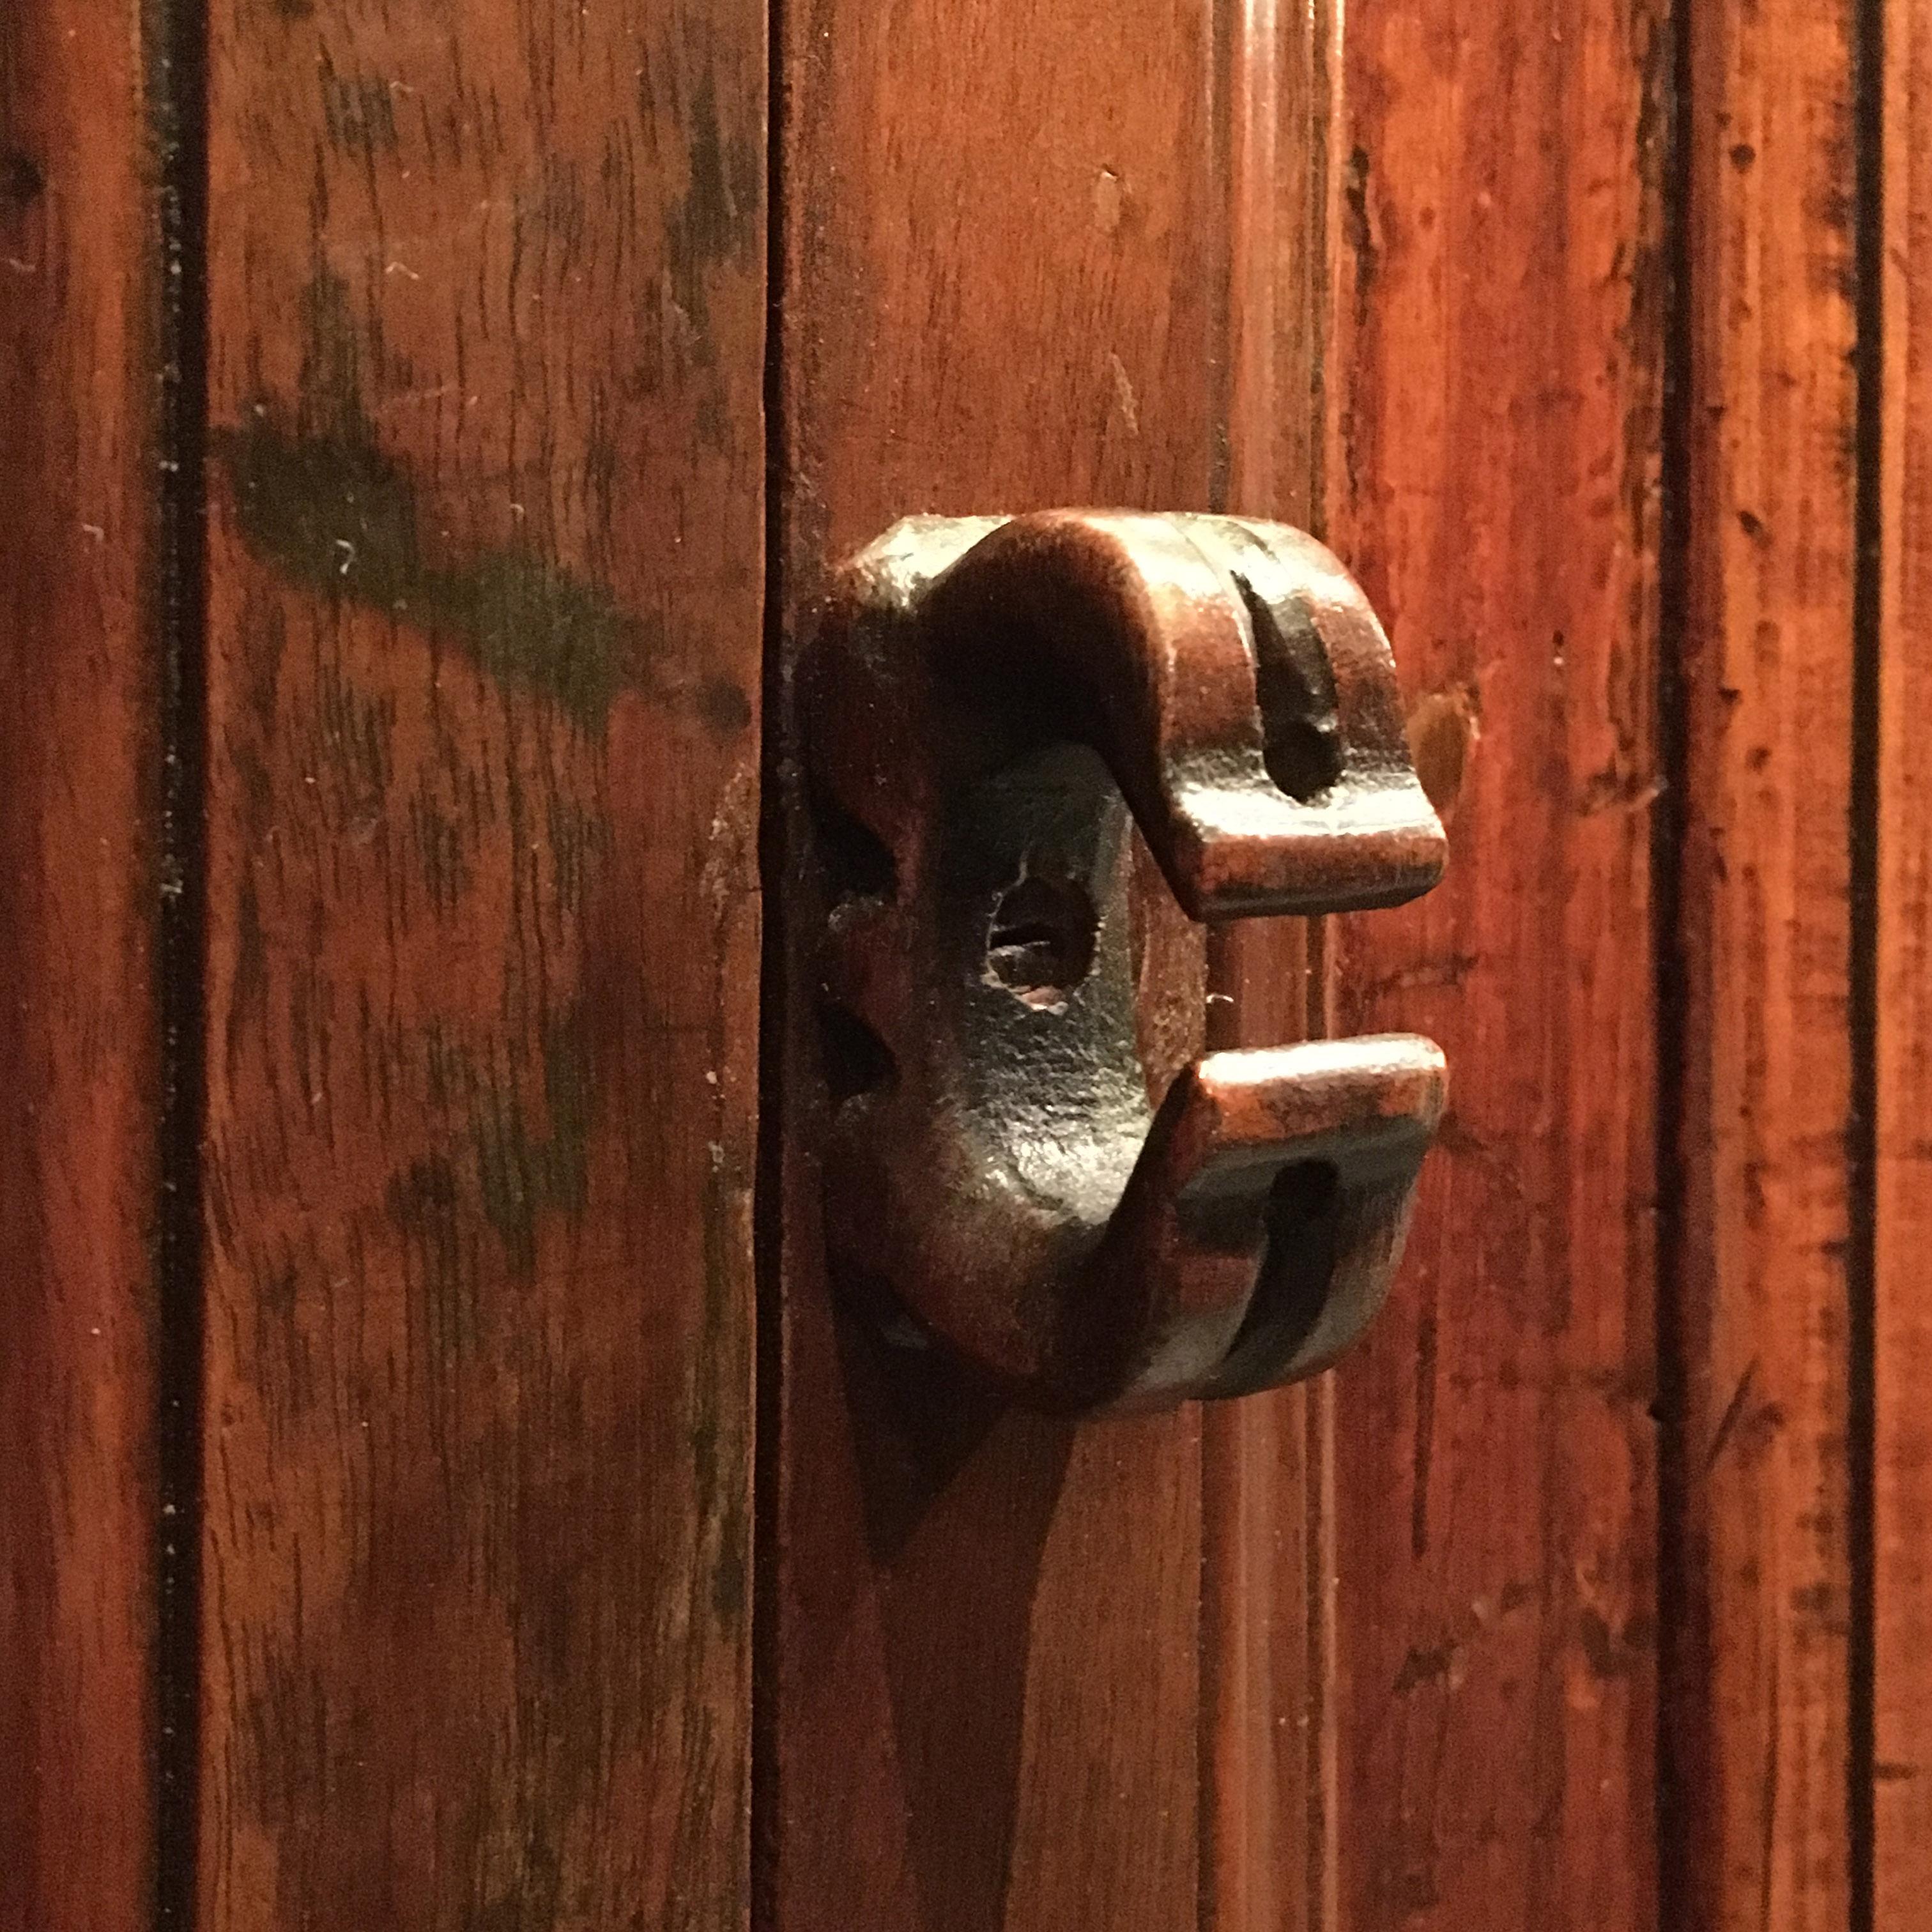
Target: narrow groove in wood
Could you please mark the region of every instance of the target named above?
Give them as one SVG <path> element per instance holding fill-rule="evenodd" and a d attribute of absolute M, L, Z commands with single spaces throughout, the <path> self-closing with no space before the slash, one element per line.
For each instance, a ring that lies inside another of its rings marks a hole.
<path fill-rule="evenodd" d="M 1196 1932 L 1230 1932 L 1220 1878 L 1229 1852 L 1219 1814 L 1226 1799 L 1220 1759 L 1241 1689 L 1235 1642 L 1240 1628 L 1239 1596 L 1251 1582 L 1241 1562 L 1238 1528 L 1230 1536 L 1223 1519 L 1239 1492 L 1241 1476 L 1240 1440 L 1205 1419 L 1197 1484 L 1201 1615 L 1195 1634 L 1199 1714 L 1196 1731 Z M 1210 449 L 1205 507 L 1227 513 L 1234 456 L 1234 351 L 1232 331 L 1239 265 L 1232 238 L 1240 184 L 1235 170 L 1231 92 L 1240 34 L 1240 0 L 1209 0 L 1206 112 L 1209 165 L 1221 212 L 1201 239 L 1211 309 L 1208 322 Z M 1210 936 L 1209 983 L 1214 994 L 1226 997 L 1235 992 L 1238 970 L 1230 970 L 1224 929 Z"/>
<path fill-rule="evenodd" d="M 155 440 L 159 470 L 154 500 L 160 659 L 160 887 L 154 954 L 160 1039 L 160 1196 L 154 1214 L 158 1289 L 157 1451 L 160 1510 L 155 1530 L 158 1706 L 155 1916 L 158 1927 L 184 1932 L 196 1920 L 198 1790 L 202 1286 L 200 1149 L 203 1131 L 204 795 L 206 767 L 205 483 L 207 354 L 206 272 L 206 20 L 197 0 L 148 0 L 144 23 L 161 275 L 155 323 L 160 382 Z"/>
<path fill-rule="evenodd" d="M 1334 1876 L 1328 1852 L 1334 1768 L 1328 1726 L 1325 1578 L 1331 1567 L 1323 1508 L 1326 1409 L 1319 1383 L 1210 1412 L 1203 1418 L 1202 1617 L 1197 1656 L 1203 1718 L 1197 1741 L 1198 1879 L 1196 1918 L 1205 1932 L 1318 1932 Z M 1318 65 L 1327 51 L 1325 10 L 1294 0 L 1208 0 L 1206 87 L 1210 165 L 1224 218 L 1208 225 L 1200 242 L 1213 302 L 1208 342 L 1212 444 L 1208 501 L 1225 512 L 1311 524 L 1318 478 L 1318 361 L 1326 236 L 1322 165 L 1328 98 Z M 1315 922 L 1256 922 L 1220 929 L 1210 938 L 1208 1046 L 1249 1047 L 1310 1036 Z"/>
<path fill-rule="evenodd" d="M 1212 306 L 1209 322 L 1210 450 L 1206 501 L 1209 510 L 1225 514 L 1228 509 L 1234 464 L 1235 408 L 1234 318 L 1242 292 L 1234 286 L 1242 268 L 1234 239 L 1236 196 L 1244 184 L 1237 178 L 1233 108 L 1235 61 L 1253 56 L 1244 34 L 1244 0 L 1210 0 L 1207 114 L 1210 170 L 1220 194 L 1223 218 L 1211 224 L 1200 245 L 1210 258 L 1206 266 Z"/>
<path fill-rule="evenodd" d="M 778 1924 L 777 1836 L 780 1700 L 779 1539 L 782 1528 L 784 1100 L 790 1007 L 787 995 L 787 947 L 792 940 L 785 910 L 788 832 L 784 766 L 790 752 L 790 710 L 784 664 L 784 500 L 790 478 L 784 430 L 784 236 L 788 205 L 784 152 L 790 124 L 782 57 L 786 43 L 786 0 L 766 0 L 765 316 L 763 400 L 765 481 L 759 868 L 763 904 L 756 1168 L 753 1196 L 754 1346 L 749 1913 L 754 1932 Z"/>
<path fill-rule="evenodd" d="M 1304 1579 L 1307 1618 L 1305 1776 L 1308 1802 L 1305 1823 L 1306 1932 L 1339 1932 L 1341 1832 L 1336 1671 L 1337 1516 L 1334 1486 L 1335 1377 L 1330 1373 L 1310 1388 L 1306 1400 Z M 1310 262 L 1299 284 L 1307 334 L 1306 395 L 1311 428 L 1306 440 L 1307 523 L 1319 535 L 1326 523 L 1328 439 L 1320 428 L 1326 417 L 1329 308 L 1336 232 L 1330 198 L 1330 163 L 1343 106 L 1344 0 L 1312 0 L 1307 8 L 1309 176 L 1306 187 L 1306 235 Z M 1306 924 L 1306 968 L 1302 991 L 1302 1017 L 1309 1037 L 1328 1037 L 1336 1032 L 1331 922 L 1316 917 Z"/>
<path fill-rule="evenodd" d="M 1690 1609 L 1685 1532 L 1688 1496 L 1683 1158 L 1689 991 L 1682 934 L 1682 860 L 1690 784 L 1688 699 L 1683 656 L 1688 642 L 1689 559 L 1693 512 L 1689 422 L 1693 390 L 1694 313 L 1690 217 L 1695 153 L 1688 0 L 1671 9 L 1666 173 L 1676 190 L 1664 196 L 1663 426 L 1660 454 L 1657 751 L 1660 790 L 1653 821 L 1652 876 L 1657 1045 L 1657 1416 L 1658 1425 L 1659 1546 L 1658 1604 L 1660 1662 L 1658 1685 L 1656 1804 L 1659 1932 L 1682 1932 L 1692 1892 L 1688 1863 L 1693 1854 L 1686 1814 L 1679 1800 L 1682 1769 L 1675 1692 L 1685 1679 Z"/>
<path fill-rule="evenodd" d="M 1880 808 L 1882 731 L 1881 666 L 1884 617 L 1883 493 L 1885 0 L 1858 0 L 1855 50 L 1856 229 L 1857 350 L 1856 574 L 1853 592 L 1849 1001 L 1852 1059 L 1847 1274 L 1850 1629 L 1848 1646 L 1847 1815 L 1850 1932 L 1873 1932 L 1875 1916 L 1876 1453 Z"/>
<path fill-rule="evenodd" d="M 1302 286 L 1310 332 L 1310 350 L 1307 529 L 1326 542 L 1329 505 L 1328 436 L 1330 297 L 1337 262 L 1339 207 L 1331 193 L 1331 160 L 1342 127 L 1346 0 L 1306 0 L 1310 36 L 1310 98 L 1307 118 L 1310 171 L 1307 193 L 1312 262 Z M 1310 1000 L 1319 1004 L 1324 1032 L 1328 1000 L 1322 977 L 1322 942 L 1318 936 L 1312 938 Z M 1326 930 L 1319 920 L 1310 922 L 1312 935 Z"/>
<path fill-rule="evenodd" d="M 1196 1734 L 1196 1827 L 1199 1846 L 1195 1918 L 1197 1932 L 1218 1932 L 1220 1918 L 1220 1862 L 1225 1849 L 1216 1828 L 1216 1809 L 1219 1787 L 1216 1762 L 1220 1732 L 1227 1721 L 1222 1706 L 1227 1693 L 1221 1640 L 1226 1624 L 1220 1599 L 1245 1581 L 1230 1559 L 1233 1553 L 1216 1534 L 1215 1492 L 1236 1474 L 1227 1460 L 1204 1450 L 1199 1474 L 1199 1507 L 1203 1528 L 1201 1544 L 1200 1582 L 1203 1612 L 1197 1638 L 1197 1664 L 1201 1681 L 1202 1714 Z"/>

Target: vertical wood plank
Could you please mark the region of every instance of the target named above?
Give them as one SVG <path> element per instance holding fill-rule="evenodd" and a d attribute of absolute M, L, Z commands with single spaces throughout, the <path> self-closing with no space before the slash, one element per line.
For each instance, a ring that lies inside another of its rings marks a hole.
<path fill-rule="evenodd" d="M 1932 1559 L 1927 1552 L 1927 1524 L 1932 1520 L 1932 1432 L 1926 1402 L 1932 1385 L 1932 1313 L 1922 1285 L 1932 1244 L 1932 758 L 1924 724 L 1932 704 L 1932 10 L 1922 0 L 1902 0 L 1883 9 L 1883 326 L 1878 843 L 1875 1286 L 1874 1903 L 1875 1932 L 1904 1932 L 1923 1917 L 1932 1888 Z"/>
<path fill-rule="evenodd" d="M 776 1506 L 767 1907 L 774 1929 L 977 1932 L 1079 1925 L 1163 1932 L 1195 1923 L 1198 1905 L 1201 1421 L 1196 1412 L 1078 1429 L 966 1408 L 880 1364 L 865 1334 L 837 1318 L 817 1259 L 812 984 L 800 964 L 789 1013 L 781 1481 Z M 910 512 L 1018 511 L 1054 503 L 1196 507 L 1220 488 L 1226 321 L 1216 262 L 1227 232 L 1211 10 L 1136 1 L 1102 10 L 989 0 L 879 8 L 865 0 L 809 0 L 784 10 L 782 442 L 784 604 L 794 633 L 828 563 Z"/>
<path fill-rule="evenodd" d="M 1849 1922 L 1849 1732 L 1848 1251 L 1853 1070 L 1849 983 L 1856 476 L 1855 6 L 1765 0 L 1691 10 L 1686 166 L 1690 284 L 1684 679 L 1687 751 L 1681 893 L 1683 979 L 1682 1234 L 1672 1306 L 1685 1381 L 1672 1498 L 1682 1512 L 1682 1618 L 1667 1684 L 1680 1906 L 1687 1926 L 1835 1932 Z"/>
<path fill-rule="evenodd" d="M 1337 1014 L 1348 1030 L 1412 1028 L 1442 1042 L 1451 1066 L 1450 1108 L 1426 1174 L 1402 1277 L 1376 1330 L 1334 1378 L 1340 1924 L 1350 1930 L 1635 1932 L 1654 1923 L 1654 1535 L 1653 1159 L 1655 1118 L 1649 850 L 1658 774 L 1653 690 L 1657 666 L 1662 130 L 1669 56 L 1660 4 L 1420 2 L 1350 10 L 1329 176 L 1337 249 L 1328 369 L 1328 536 L 1360 576 L 1391 633 L 1408 692 L 1416 760 L 1452 842 L 1444 885 L 1414 908 L 1337 926 Z"/>
<path fill-rule="evenodd" d="M 490 0 L 400 9 L 376 0 L 221 0 L 212 14 L 206 1410 L 202 1914 L 207 1929 L 731 1927 L 746 1914 L 752 1176 L 759 944 L 755 853 L 761 604 L 764 20 L 754 0 L 686 0 L 645 10 Z"/>
<path fill-rule="evenodd" d="M 7 551 L 0 570 L 0 1278 L 6 1309 L 0 1368 L 0 1925 L 7 1932 L 134 1932 L 150 1920 L 155 1844 L 154 1591 L 157 1278 L 151 1246 L 160 1190 L 157 1134 L 160 1094 L 154 936 L 161 880 L 157 825 L 160 638 L 154 517 L 159 284 L 145 99 L 143 9 L 95 0 L 43 0 L 0 10 L 0 520 Z"/>
<path fill-rule="evenodd" d="M 1315 1932 L 1334 1924 L 1334 1773 L 1330 1383 L 1328 1378 L 1202 1411 L 1202 1932 Z M 1330 61 L 1341 44 L 1334 8 L 1252 1 L 1220 10 L 1226 164 L 1226 506 L 1233 512 L 1317 528 L 1320 515 L 1322 335 L 1327 310 L 1326 168 Z M 1210 1046 L 1268 1046 L 1301 1038 L 1323 1025 L 1318 931 L 1298 920 L 1232 924 L 1210 941 Z"/>

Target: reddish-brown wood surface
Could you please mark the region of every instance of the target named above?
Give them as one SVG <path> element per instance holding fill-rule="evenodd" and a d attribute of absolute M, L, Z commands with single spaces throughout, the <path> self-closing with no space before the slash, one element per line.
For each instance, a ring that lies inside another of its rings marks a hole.
<path fill-rule="evenodd" d="M 1328 175 L 1336 233 L 1327 373 L 1326 533 L 1378 603 L 1411 694 L 1411 738 L 1452 841 L 1444 885 L 1412 909 L 1342 924 L 1335 952 L 1337 1016 L 1348 1031 L 1400 1026 L 1430 1034 L 1449 1054 L 1451 1098 L 1396 1292 L 1361 1352 L 1336 1372 L 1334 1690 L 1339 1756 L 1339 1924 L 1354 1932 L 1476 1927 L 1632 1932 L 1653 1924 L 1655 1460 L 1652 1389 L 1654 1058 L 1649 843 L 1658 776 L 1656 724 L 1663 134 L 1669 53 L 1661 4 L 1420 3 L 1351 10 Z"/>
<path fill-rule="evenodd" d="M 0 1932 L 137 1932 L 155 1918 L 158 1850 L 207 1931 L 744 1927 L 767 1932 L 1916 1932 L 1932 1883 L 1932 7 L 1925 0 L 216 0 L 205 76 L 151 43 L 192 8 L 26 0 L 0 9 Z M 767 70 L 781 104 L 780 610 L 789 644 L 825 568 L 899 515 L 1063 503 L 1213 507 L 1306 522 L 1354 566 L 1390 628 L 1451 871 L 1424 904 L 1315 932 L 1231 935 L 1214 952 L 1220 1043 L 1285 1040 L 1312 1026 L 1432 1034 L 1451 1058 L 1453 1100 L 1409 1256 L 1377 1331 L 1339 1374 L 1304 1390 L 1078 1429 L 994 1412 L 908 1371 L 836 1316 L 815 1256 L 813 988 L 795 963 L 783 1016 L 757 1852 L 748 1840 Z M 172 895 L 206 907 L 205 1009 L 175 1041 L 206 1060 L 198 1831 L 160 1792 L 189 1762 L 163 1725 L 185 1655 L 159 1654 L 170 1114 L 162 1037 L 194 976 L 168 977 Z M 162 223 L 172 176 L 198 164 L 155 139 L 205 82 L 209 200 L 174 280 L 208 322 L 206 478 L 171 467 L 168 364 L 191 397 L 192 327 L 170 337 Z M 208 626 L 172 608 L 170 518 L 205 481 Z M 170 752 L 204 785 L 206 876 L 170 876 L 164 822 Z M 206 647 L 206 772 L 169 742 L 168 657 Z M 1667 212 L 1681 221 L 1679 334 L 1666 316 Z"/>
<path fill-rule="evenodd" d="M 1285 1491 L 1299 1549 L 1299 1467 L 1235 1493 L 1246 1441 L 1223 1431 L 1209 1481 L 1216 1522 L 1202 1623 L 1202 1420 L 1197 1412 L 1076 1428 L 967 1408 L 880 1366 L 861 1335 L 835 1321 L 816 1261 L 808 982 L 794 979 L 777 1483 L 766 1880 L 771 1924 L 790 1932 L 857 1924 L 953 1932 L 1059 1924 L 1258 1926 L 1304 1882 L 1299 1831 L 1280 1807 L 1305 1809 L 1300 1731 L 1282 1751 L 1265 1590 L 1292 1564 L 1260 1502 Z M 1236 28 L 1209 8 L 1082 13 L 1034 4 L 878 9 L 825 0 L 790 14 L 784 45 L 782 507 L 785 610 L 807 611 L 825 566 L 903 514 L 1086 503 L 1174 508 L 1228 502 L 1264 515 L 1306 508 L 1310 366 L 1307 29 L 1288 10 L 1256 9 Z M 1261 1448 L 1270 1456 L 1303 1426 L 1301 1398 L 1285 1397 Z M 1258 955 L 1250 970 L 1272 988 L 1295 967 Z M 1252 428 L 1230 434 L 1234 395 L 1257 412 Z"/>
<path fill-rule="evenodd" d="M 1874 1531 L 1874 1907 L 1875 1932 L 1904 1932 L 1922 1920 L 1932 1897 L 1932 1308 L 1924 1288 L 1927 1254 L 1932 1250 L 1932 757 L 1924 724 L 1932 702 L 1932 10 L 1922 0 L 1905 0 L 1885 10 L 1882 520 L 1877 814 Z"/>
<path fill-rule="evenodd" d="M 152 1243 L 160 1193 L 154 924 L 160 904 L 156 476 L 158 280 L 138 7 L 94 0 L 49 0 L 0 12 L 0 1060 L 7 1096 L 0 1122 L 0 1925 L 8 1932 L 135 1932 L 150 1922 L 154 1846 L 155 1364 L 158 1301 Z"/>
<path fill-rule="evenodd" d="M 764 20 L 745 0 L 618 10 L 500 0 L 400 10 L 374 0 L 223 0 L 212 16 L 207 1240 L 201 1921 L 206 1928 L 728 1927 L 743 1922 L 748 1856 L 751 1246 L 758 950 L 755 848 L 761 577 Z"/>
<path fill-rule="evenodd" d="M 1672 1302 L 1684 1389 L 1670 1533 L 1681 1540 L 1681 1612 L 1666 1689 L 1674 1814 L 1671 1868 L 1688 1925 L 1794 1931 L 1848 1924 L 1850 1563 L 1846 1412 L 1853 1044 L 1850 1013 L 1856 489 L 1854 6 L 1780 4 L 1700 7 L 1690 15 L 1685 185 L 1690 342 L 1684 391 L 1686 556 L 1682 673 L 1687 713 L 1679 942 L 1683 974 L 1680 1239 Z"/>

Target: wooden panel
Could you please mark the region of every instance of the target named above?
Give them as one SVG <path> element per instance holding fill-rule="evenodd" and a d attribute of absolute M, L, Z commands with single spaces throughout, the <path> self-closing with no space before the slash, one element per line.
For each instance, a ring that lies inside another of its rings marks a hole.
<path fill-rule="evenodd" d="M 1210 1408 L 1202 1412 L 1202 1932 L 1312 1932 L 1335 1925 L 1334 1775 L 1330 1378 Z M 1221 11 L 1226 107 L 1227 506 L 1236 512 L 1319 527 L 1321 340 L 1328 300 L 1325 203 L 1330 66 L 1341 44 L 1334 0 L 1310 7 L 1255 0 Z M 1323 1026 L 1318 933 L 1298 920 L 1235 923 L 1216 934 L 1210 952 L 1210 1046 L 1263 1046 L 1300 1039 Z"/>
<path fill-rule="evenodd" d="M 1932 1568 L 1926 1528 L 1932 1516 L 1932 1311 L 1924 1288 L 1926 1255 L 1932 1248 L 1932 756 L 1924 723 L 1932 705 L 1932 8 L 1922 0 L 1903 0 L 1884 11 L 1883 405 L 1878 854 L 1875 1355 L 1874 1922 L 1877 1932 L 1904 1932 L 1922 1919 L 1932 1888 Z"/>
<path fill-rule="evenodd" d="M 1102 1924 L 1124 1932 L 1192 1924 L 1201 1899 L 1201 1418 L 1197 1412 L 1075 1429 L 969 1406 L 882 1364 L 864 1334 L 835 1320 L 817 1258 L 812 986 L 802 956 L 794 966 L 790 1032 L 779 1483 L 775 1492 L 767 1900 L 772 1927 L 962 1932 Z M 1193 508 L 1226 494 L 1228 44 L 1205 6 L 1070 9 L 1028 0 L 921 1 L 887 13 L 862 0 L 820 0 L 785 11 L 782 415 L 784 605 L 806 611 L 826 564 L 909 512 L 1018 510 L 1058 502 Z"/>
<path fill-rule="evenodd" d="M 1434 895 L 1405 911 L 1342 922 L 1336 939 L 1337 1015 L 1350 1031 L 1396 1026 L 1432 1034 L 1449 1054 L 1451 1109 L 1426 1176 L 1404 1274 L 1376 1330 L 1334 1378 L 1340 1923 L 1342 1927 L 1628 1932 L 1654 1924 L 1654 1494 L 1652 1177 L 1655 1118 L 1649 852 L 1659 775 L 1656 724 L 1663 106 L 1670 56 L 1660 4 L 1418 2 L 1352 10 L 1329 177 L 1336 239 L 1325 484 L 1330 539 L 1362 578 L 1394 636 L 1420 769 L 1450 830 L 1449 872 Z"/>
<path fill-rule="evenodd" d="M 9 1932 L 129 1932 L 149 1922 L 156 1833 L 154 1697 L 157 1280 L 150 1244 L 160 1190 L 156 1132 L 160 1093 L 154 930 L 159 905 L 158 528 L 148 496 L 158 451 L 158 337 L 139 8 L 93 0 L 46 0 L 0 10 L 0 521 L 6 536 L 0 583 L 0 1058 L 8 1102 L 0 1113 L 0 1271 L 7 1310 L 0 1358 L 0 1926 Z"/>
<path fill-rule="evenodd" d="M 1760 0 L 1696 8 L 1691 15 L 1687 162 L 1690 286 L 1684 664 L 1688 754 L 1682 870 L 1683 971 L 1682 1234 L 1672 1304 L 1685 1384 L 1670 1500 L 1682 1513 L 1682 1616 L 1667 1686 L 1676 1823 L 1670 1870 L 1690 1926 L 1835 1929 L 1849 1922 L 1848 1247 L 1853 1072 L 1849 1003 L 1856 491 L 1854 5 Z"/>
<path fill-rule="evenodd" d="M 218 1928 L 730 1927 L 746 1915 L 751 1271 L 758 936 L 755 847 L 761 576 L 764 24 L 754 0 L 618 9 L 493 0 L 398 9 L 377 0 L 224 0 L 213 14 L 207 1407 L 202 1916 Z"/>

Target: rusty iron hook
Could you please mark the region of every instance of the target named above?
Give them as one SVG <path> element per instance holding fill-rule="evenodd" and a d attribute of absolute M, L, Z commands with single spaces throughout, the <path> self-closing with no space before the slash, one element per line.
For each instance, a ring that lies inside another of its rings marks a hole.
<path fill-rule="evenodd" d="M 1006 518 L 911 518 L 836 573 L 800 674 L 825 925 L 820 970 L 830 1111 L 824 1155 L 826 1237 L 836 1275 L 906 1342 L 947 1346 L 1022 1400 L 1078 1412 L 1237 1394 L 1315 1372 L 1352 1344 L 1380 1306 L 1399 1254 L 1418 1174 L 1444 1102 L 1443 1057 L 1420 1038 L 1390 1036 L 1190 1056 L 1155 1103 L 1138 984 L 1162 952 L 1136 932 L 1130 814 L 1178 904 L 1192 921 L 1388 907 L 1426 890 L 1441 874 L 1445 840 L 1409 761 L 1389 646 L 1360 592 L 1330 552 L 1288 527 L 1220 517 L 1057 511 Z"/>

